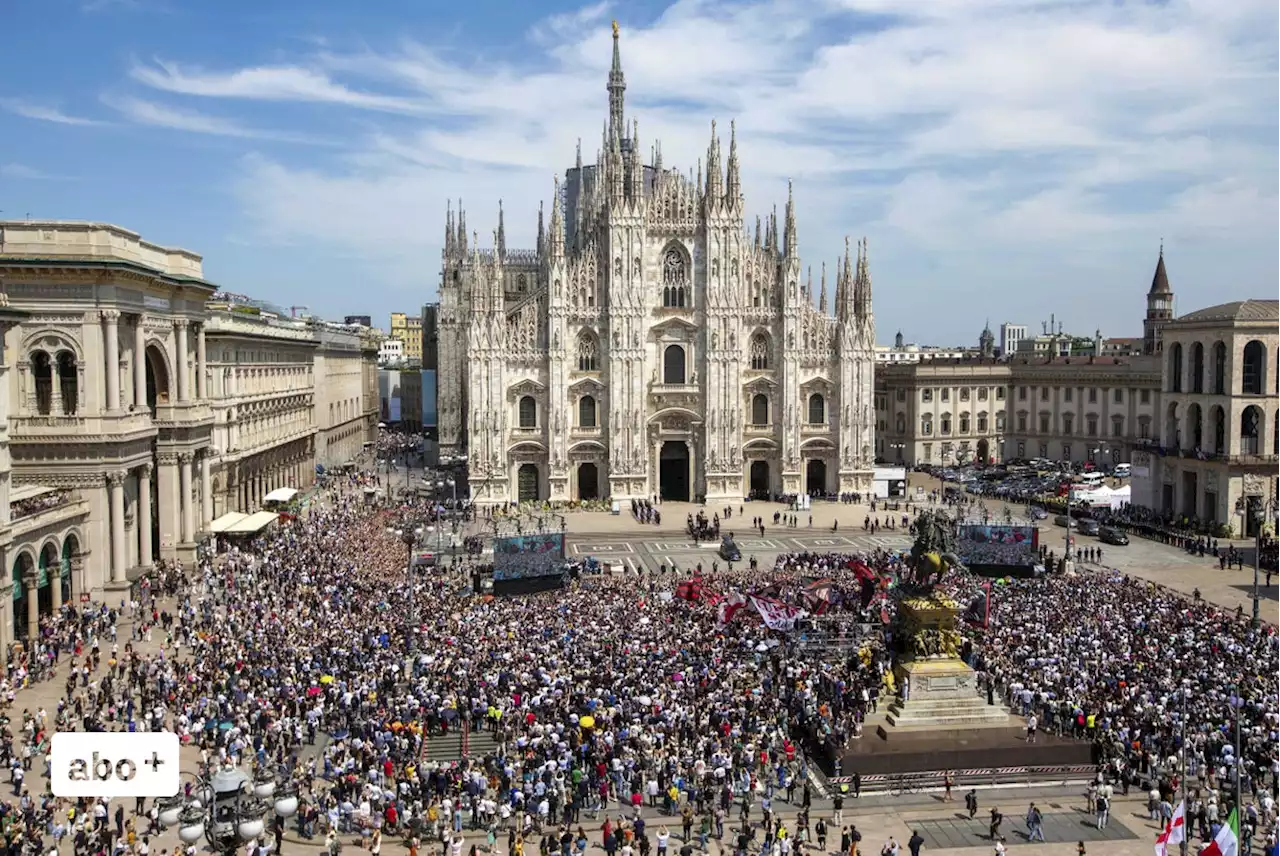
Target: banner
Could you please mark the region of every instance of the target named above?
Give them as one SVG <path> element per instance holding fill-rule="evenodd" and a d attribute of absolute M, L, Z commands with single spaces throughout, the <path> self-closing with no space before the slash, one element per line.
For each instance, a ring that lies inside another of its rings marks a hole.
<path fill-rule="evenodd" d="M 797 619 L 804 615 L 805 611 L 799 607 L 791 606 L 776 600 L 751 595 L 750 601 L 760 614 L 765 625 L 773 630 L 788 631 L 793 630 Z"/>
<path fill-rule="evenodd" d="M 733 593 L 726 598 L 720 605 L 719 610 L 719 622 L 722 624 L 728 624 L 737 613 L 741 609 L 746 606 L 747 602 L 745 597 L 738 593 Z"/>

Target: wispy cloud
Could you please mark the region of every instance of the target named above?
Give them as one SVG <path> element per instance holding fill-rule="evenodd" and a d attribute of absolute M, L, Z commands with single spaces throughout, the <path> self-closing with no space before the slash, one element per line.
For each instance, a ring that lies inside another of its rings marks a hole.
<path fill-rule="evenodd" d="M 0 177 L 18 180 L 56 181 L 69 180 L 67 176 L 52 174 L 24 164 L 15 163 L 0 164 Z"/>
<path fill-rule="evenodd" d="M 311 144 L 324 144 L 320 140 L 307 135 L 252 128 L 233 120 L 182 108 L 178 108 L 134 97 L 104 96 L 103 101 L 134 123 L 205 135 Z"/>
<path fill-rule="evenodd" d="M 90 126 L 104 124 L 98 120 L 67 114 L 55 105 L 40 103 L 21 99 L 7 98 L 0 98 L 0 107 L 14 114 L 30 119 L 74 126 Z"/>
<path fill-rule="evenodd" d="M 298 66 L 258 67 L 223 73 L 203 71 L 157 60 L 154 65 L 137 65 L 130 71 L 133 79 L 150 87 L 170 93 L 204 97 L 272 101 L 288 101 L 339 104 L 351 107 L 392 112 L 421 112 L 421 108 L 408 99 L 360 92 L 334 82 L 320 71 Z"/>

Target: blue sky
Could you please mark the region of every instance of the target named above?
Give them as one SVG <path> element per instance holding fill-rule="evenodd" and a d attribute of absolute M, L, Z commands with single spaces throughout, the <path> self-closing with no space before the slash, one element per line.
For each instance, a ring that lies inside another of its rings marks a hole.
<path fill-rule="evenodd" d="M 464 198 L 470 225 L 487 245 L 503 198 L 510 246 L 532 245 L 537 211 L 582 138 L 585 158 L 594 157 L 605 112 L 610 18 L 620 20 L 629 116 L 638 119 L 644 146 L 661 139 L 665 163 L 693 169 L 706 152 L 712 119 L 737 122 L 747 208 L 753 218 L 785 202 L 787 179 L 795 181 L 802 255 L 815 267 L 838 256 L 847 234 L 869 238 L 879 338 L 951 344 L 974 342 L 986 319 L 1039 325 L 1052 312 L 1074 330 L 1136 336 L 1160 240 L 1180 310 L 1277 293 L 1277 12 L 1274 0 L 800 0 L 636 2 L 617 4 L 291 0 L 10 0 L 0 35 L 0 218 L 101 220 L 204 254 L 208 278 L 229 289 L 329 316 L 413 310 L 436 293 L 446 199 Z"/>

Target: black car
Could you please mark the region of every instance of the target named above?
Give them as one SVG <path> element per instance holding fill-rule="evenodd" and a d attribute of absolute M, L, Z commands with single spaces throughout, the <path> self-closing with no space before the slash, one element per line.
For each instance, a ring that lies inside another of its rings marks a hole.
<path fill-rule="evenodd" d="M 1111 527 L 1103 527 L 1099 532 L 1099 540 L 1109 545 L 1122 546 L 1129 544 L 1129 539 L 1126 533 L 1118 529 Z"/>
<path fill-rule="evenodd" d="M 1077 528 L 1080 533 L 1084 535 L 1097 536 L 1100 531 L 1100 524 L 1095 520 L 1088 518 L 1082 518 L 1077 523 Z"/>
<path fill-rule="evenodd" d="M 741 561 L 742 555 L 732 536 L 723 536 L 718 552 L 719 557 L 728 562 L 734 562 Z"/>

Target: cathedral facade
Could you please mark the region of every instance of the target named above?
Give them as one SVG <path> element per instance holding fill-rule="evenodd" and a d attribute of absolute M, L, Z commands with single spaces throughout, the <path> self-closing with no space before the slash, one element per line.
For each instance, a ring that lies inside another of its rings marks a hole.
<path fill-rule="evenodd" d="M 447 214 L 439 315 L 439 432 L 442 454 L 467 454 L 473 499 L 480 504 L 662 497 L 668 501 L 739 501 L 747 496 L 870 491 L 874 450 L 873 370 L 875 340 L 871 280 L 863 241 L 852 255 L 848 240 L 834 272 L 834 300 L 829 300 L 824 264 L 815 301 L 813 276 L 800 262 L 795 206 L 789 194 L 781 225 L 776 211 L 750 233 L 745 222 L 736 135 L 731 129 L 728 157 L 723 158 L 713 122 L 705 165 L 694 176 L 663 167 L 660 145 L 643 158 L 638 125 L 624 118 L 624 82 L 616 24 L 608 86 L 609 115 L 595 163 L 584 165 L 581 153 L 555 189 L 548 228 L 539 210 L 536 250 L 508 249 L 501 206 L 492 248 L 479 248 L 462 209 Z"/>

